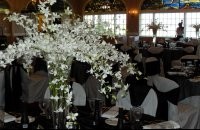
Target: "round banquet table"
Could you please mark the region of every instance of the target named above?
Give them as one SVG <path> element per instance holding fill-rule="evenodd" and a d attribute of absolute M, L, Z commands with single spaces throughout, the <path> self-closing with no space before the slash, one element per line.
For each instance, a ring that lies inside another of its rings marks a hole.
<path fill-rule="evenodd" d="M 110 125 L 105 123 L 106 118 L 100 118 L 99 123 L 99 125 L 94 126 L 93 123 L 93 116 L 91 116 L 91 114 L 85 111 L 85 112 L 80 113 L 77 119 L 78 126 L 75 128 L 82 129 L 117 129 L 117 126 Z M 53 129 L 52 122 L 52 120 L 50 119 L 46 119 L 46 117 L 44 116 L 40 116 L 36 118 L 35 117 L 35 121 L 31 123 L 30 122 L 29 129 L 39 129 L 37 128 L 44 129 Z M 162 122 L 165 120 L 161 120 L 151 116 L 143 114 L 141 120 L 141 122 L 139 123 L 134 124 L 133 126 L 138 128 L 142 128 L 143 125 L 149 125 L 149 124 Z M 20 129 L 21 127 L 21 125 L 20 124 L 15 122 L 16 121 L 11 121 L 13 122 L 5 123 L 4 125 L 4 129 Z M 124 117 L 124 123 L 123 121 L 124 127 L 124 129 L 128 129 L 132 128 L 129 126 L 131 126 L 129 122 L 129 112 L 125 110 L 123 113 Z M 20 116 L 19 114 L 14 114 L 15 115 Z M 10 113 L 10 114 L 14 115 L 13 114 L 14 113 Z M 118 118 L 117 116 L 116 118 Z"/>
<path fill-rule="evenodd" d="M 80 129 L 117 129 L 119 128 L 115 125 L 110 125 L 105 122 L 106 120 L 106 118 L 100 118 L 99 123 L 99 125 L 94 126 L 93 123 L 93 116 L 86 114 L 88 115 L 82 115 L 78 118 L 79 126 L 80 124 Z M 159 119 L 155 117 L 153 117 L 149 115 L 143 114 L 140 122 L 138 123 L 133 124 L 133 125 L 135 128 L 136 129 L 142 129 L 142 126 L 151 124 L 155 123 L 159 123 L 165 121 L 160 119 Z M 123 112 L 124 117 L 123 115 L 123 129 L 130 129 L 131 127 L 131 126 L 129 118 L 129 111 L 125 110 Z M 119 116 L 115 117 L 118 118 L 118 117 Z"/>

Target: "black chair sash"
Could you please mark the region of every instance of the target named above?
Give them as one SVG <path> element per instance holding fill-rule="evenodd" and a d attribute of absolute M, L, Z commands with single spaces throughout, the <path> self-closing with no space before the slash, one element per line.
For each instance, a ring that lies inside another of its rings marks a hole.
<path fill-rule="evenodd" d="M 21 110 L 21 106 L 22 100 L 21 102 L 22 91 L 21 80 L 20 69 L 22 66 L 18 64 L 13 64 L 15 65 L 9 66 L 5 69 L 5 110 L 11 112 L 20 112 Z M 12 70 L 12 75 L 11 72 L 11 68 Z M 12 76 L 12 80 L 11 78 Z"/>
<path fill-rule="evenodd" d="M 153 87 L 152 87 L 155 91 L 158 97 L 158 105 L 157 112 L 156 116 L 161 119 L 167 120 L 168 118 L 168 101 L 175 105 L 179 104 L 178 103 L 180 90 L 180 87 L 179 87 L 168 92 L 160 92 L 153 84 Z"/>
<path fill-rule="evenodd" d="M 130 83 L 129 91 L 130 95 L 131 103 L 133 106 L 140 106 L 143 102 L 151 88 L 152 87 L 148 87 L 147 85 L 147 81 L 145 79 L 141 79 L 139 80 L 135 79 L 135 76 L 131 76 L 133 75 L 129 76 L 126 79 L 126 81 L 129 85 Z"/>

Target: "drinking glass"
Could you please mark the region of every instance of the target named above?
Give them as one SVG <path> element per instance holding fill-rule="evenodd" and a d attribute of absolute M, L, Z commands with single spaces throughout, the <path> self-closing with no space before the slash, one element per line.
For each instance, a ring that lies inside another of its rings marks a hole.
<path fill-rule="evenodd" d="M 89 107 L 91 111 L 92 115 L 93 115 L 95 108 L 95 99 L 90 99 L 88 100 L 89 104 Z"/>
<path fill-rule="evenodd" d="M 4 112 L 4 108 L 2 107 L 0 107 L 0 129 L 4 127 L 4 117 L 5 113 Z"/>
<path fill-rule="evenodd" d="M 102 112 L 103 101 L 102 100 L 97 98 L 92 98 L 94 99 L 89 99 L 89 106 L 91 110 L 92 111 L 91 116 L 93 116 L 93 119 L 92 124 L 95 126 L 99 124 L 99 122 Z"/>
<path fill-rule="evenodd" d="M 139 122 L 142 117 L 142 115 L 144 111 L 142 107 L 140 106 L 136 107 L 132 107 L 130 110 L 130 118 L 131 122 L 135 122 L 133 121 Z"/>
<path fill-rule="evenodd" d="M 93 114 L 94 114 L 95 108 L 95 101 L 98 101 L 99 103 L 99 109 L 101 113 L 101 108 L 103 107 L 104 103 L 102 99 L 96 98 L 92 98 L 88 100 L 90 109 L 91 109 L 92 113 Z"/>
<path fill-rule="evenodd" d="M 45 115 L 48 120 L 50 117 L 49 113 L 50 114 L 49 110 L 50 108 L 50 101 L 47 99 L 45 99 L 39 102 L 39 106 L 42 111 L 41 115 Z"/>

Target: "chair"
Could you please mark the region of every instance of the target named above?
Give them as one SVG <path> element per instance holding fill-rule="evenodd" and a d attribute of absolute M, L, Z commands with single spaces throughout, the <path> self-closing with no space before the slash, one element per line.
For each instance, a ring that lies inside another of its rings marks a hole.
<path fill-rule="evenodd" d="M 186 55 L 182 56 L 180 60 L 182 60 L 180 61 L 186 65 L 184 66 L 188 66 L 191 65 L 196 66 L 198 61 L 199 61 L 199 57 L 196 55 Z"/>
<path fill-rule="evenodd" d="M 168 107 L 169 102 L 173 104 L 177 105 L 178 101 L 179 93 L 179 85 L 175 82 L 164 77 L 159 76 L 161 75 L 155 74 L 157 75 L 149 76 L 148 75 L 148 79 L 147 83 L 149 87 L 150 86 L 154 88 L 154 89 L 157 94 L 159 102 L 158 107 L 157 117 L 162 119 L 167 120 L 169 119 L 170 112 L 168 111 L 171 111 Z"/>
<path fill-rule="evenodd" d="M 84 87 L 87 99 L 95 99 L 93 98 L 102 99 L 104 101 L 105 101 L 105 97 L 99 92 L 101 85 L 101 84 L 94 76 L 90 75 L 87 80 L 83 86 Z"/>
<path fill-rule="evenodd" d="M 117 95 L 117 99 L 116 106 L 125 108 L 127 110 L 131 110 L 129 109 L 133 107 L 131 106 L 139 106 L 143 107 L 144 111 L 144 114 L 150 115 L 155 117 L 156 116 L 158 103 L 157 95 L 153 89 L 147 86 L 146 81 L 145 79 L 137 80 L 136 79 L 134 76 L 128 76 L 127 79 L 127 83 L 131 84 L 130 85 L 129 90 L 128 92 L 122 91 L 124 90 L 119 91 Z"/>
<path fill-rule="evenodd" d="M 16 60 L 13 63 L 12 61 L 12 65 L 7 66 L 5 69 L 5 111 L 12 112 L 21 112 L 21 98 L 22 94 L 21 77 L 20 70 L 22 67 L 21 63 L 20 65 Z"/>
<path fill-rule="evenodd" d="M 169 103 L 169 110 L 172 110 L 170 111 L 169 112 L 169 120 L 172 120 L 178 122 L 180 124 L 181 128 L 186 129 L 200 129 L 200 123 L 199 119 L 200 115 L 200 110 L 199 103 L 196 103 L 200 101 L 200 96 L 193 96 L 191 97 L 190 97 L 180 101 L 177 105 L 175 105 L 171 103 Z"/>
<path fill-rule="evenodd" d="M 5 105 L 5 76 L 4 71 L 0 71 L 0 107 L 4 107 Z"/>
<path fill-rule="evenodd" d="M 193 54 L 195 50 L 193 46 L 189 46 L 184 48 L 183 49 L 184 53 L 185 51 L 185 55 L 192 54 Z"/>
<path fill-rule="evenodd" d="M 73 105 L 76 106 L 85 106 L 86 104 L 86 94 L 84 89 L 82 85 L 78 84 L 80 83 L 73 82 L 72 86 L 73 100 Z"/>
<path fill-rule="evenodd" d="M 145 62 L 145 73 L 147 76 L 151 76 L 156 74 L 160 74 L 161 70 L 160 65 L 160 61 L 155 57 L 150 57 L 146 59 Z"/>
<path fill-rule="evenodd" d="M 163 59 L 162 61 L 164 49 L 163 47 L 151 47 L 148 49 L 148 53 L 149 52 L 151 57 L 156 57 L 160 62 L 160 70 L 161 70 L 160 74 L 163 76 L 165 76 L 164 70 Z"/>
<path fill-rule="evenodd" d="M 194 52 L 194 47 L 188 46 L 190 47 L 187 47 L 183 49 L 184 53 L 184 54 L 181 58 L 177 60 L 173 60 L 171 63 L 171 65 L 174 69 L 176 66 L 182 66 L 182 62 L 183 64 L 184 62 L 187 67 L 187 62 L 190 63 L 191 63 L 196 66 L 195 60 L 196 61 L 200 60 L 199 59 L 199 57 L 198 56 L 193 54 Z"/>
<path fill-rule="evenodd" d="M 44 99 L 44 96 L 47 90 L 49 84 L 48 84 L 49 82 L 48 73 L 44 71 L 37 71 L 30 75 L 30 77 L 22 68 L 21 71 L 22 83 L 21 81 L 22 89 L 22 100 L 28 103 L 33 103 L 41 101 Z"/>
<path fill-rule="evenodd" d="M 158 74 L 154 75 L 148 76 L 148 80 L 147 84 L 150 86 L 154 86 L 153 87 L 156 92 L 158 96 L 158 100 L 163 104 L 159 104 L 158 102 L 158 111 L 161 110 L 161 115 L 157 115 L 160 116 L 169 120 L 172 120 L 179 123 L 182 129 L 183 128 L 192 129 L 200 127 L 199 126 L 199 122 L 198 120 L 200 109 L 195 106 L 191 105 L 194 104 L 195 104 L 200 101 L 200 99 L 191 101 L 191 100 L 188 99 L 188 101 L 182 100 L 184 101 L 179 101 L 179 97 L 180 89 L 179 85 L 175 82 L 166 78 L 162 77 L 157 73 Z M 167 110 L 167 114 L 166 112 Z M 192 120 L 192 124 L 191 122 Z"/>
<path fill-rule="evenodd" d="M 161 47 L 151 47 L 147 49 L 149 50 L 148 51 L 151 55 L 152 56 L 157 57 L 157 58 L 161 56 L 160 54 L 165 50 Z"/>

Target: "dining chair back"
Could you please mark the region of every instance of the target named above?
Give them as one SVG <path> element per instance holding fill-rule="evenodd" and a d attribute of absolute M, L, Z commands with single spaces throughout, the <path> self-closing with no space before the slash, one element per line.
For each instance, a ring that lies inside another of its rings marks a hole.
<path fill-rule="evenodd" d="M 72 86 L 73 100 L 73 105 L 76 106 L 85 106 L 86 104 L 86 94 L 84 89 L 82 85 L 78 83 L 74 82 L 73 82 Z"/>

